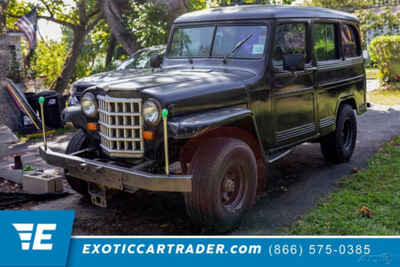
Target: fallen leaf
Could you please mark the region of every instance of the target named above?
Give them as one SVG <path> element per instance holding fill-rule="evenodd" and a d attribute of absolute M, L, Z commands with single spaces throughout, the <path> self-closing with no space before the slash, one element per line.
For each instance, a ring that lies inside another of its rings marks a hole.
<path fill-rule="evenodd" d="M 352 168 L 352 173 L 355 174 L 359 172 L 359 169 L 355 168 Z"/>
<path fill-rule="evenodd" d="M 360 209 L 362 217 L 366 217 L 370 218 L 372 215 L 372 211 L 370 211 L 368 207 L 364 206 L 363 205 Z"/>

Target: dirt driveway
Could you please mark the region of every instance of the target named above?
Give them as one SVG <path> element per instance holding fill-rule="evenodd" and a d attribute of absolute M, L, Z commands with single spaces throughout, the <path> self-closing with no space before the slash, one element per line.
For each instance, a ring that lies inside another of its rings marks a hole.
<path fill-rule="evenodd" d="M 288 156 L 270 167 L 269 177 L 270 181 L 265 195 L 259 198 L 256 204 L 247 215 L 241 226 L 231 234 L 278 234 L 281 228 L 288 225 L 305 213 L 320 199 L 336 189 L 335 182 L 345 176 L 351 174 L 352 168 L 364 168 L 368 159 L 375 153 L 384 142 L 400 134 L 400 111 L 391 110 L 387 111 L 374 108 L 358 119 L 359 129 L 356 152 L 349 163 L 338 165 L 327 164 L 323 159 L 318 144 L 305 144 L 298 147 Z M 119 197 L 119 201 L 114 201 L 112 208 L 108 209 L 93 207 L 88 200 L 74 194 L 62 199 L 40 203 L 29 208 L 37 210 L 58 209 L 70 209 L 76 211 L 74 234 L 109 234 L 122 235 L 129 234 L 133 235 L 142 234 L 162 235 L 167 234 L 203 234 L 202 229 L 197 229 L 190 224 L 185 212 L 183 199 L 180 194 L 155 193 L 139 191 L 134 195 L 123 195 Z"/>

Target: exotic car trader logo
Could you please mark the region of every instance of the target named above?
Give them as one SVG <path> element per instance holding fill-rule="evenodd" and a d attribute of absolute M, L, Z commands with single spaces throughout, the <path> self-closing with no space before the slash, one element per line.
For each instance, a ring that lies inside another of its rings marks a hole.
<path fill-rule="evenodd" d="M 17 230 L 19 237 L 21 241 L 21 250 L 30 250 L 32 241 L 33 241 L 33 245 L 31 250 L 52 250 L 53 244 L 49 242 L 52 238 L 52 234 L 48 233 L 48 232 L 56 230 L 56 224 L 36 224 L 36 230 L 32 238 L 33 231 L 35 224 L 31 223 L 13 223 L 14 228 Z"/>

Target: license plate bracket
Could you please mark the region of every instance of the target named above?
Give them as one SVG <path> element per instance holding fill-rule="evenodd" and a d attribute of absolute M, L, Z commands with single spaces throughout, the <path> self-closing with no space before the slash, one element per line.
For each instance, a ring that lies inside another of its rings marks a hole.
<path fill-rule="evenodd" d="M 93 204 L 100 207 L 107 208 L 108 204 L 108 198 L 107 189 L 103 186 L 91 183 L 89 183 L 88 186 L 88 190 L 91 200 L 92 204 Z"/>

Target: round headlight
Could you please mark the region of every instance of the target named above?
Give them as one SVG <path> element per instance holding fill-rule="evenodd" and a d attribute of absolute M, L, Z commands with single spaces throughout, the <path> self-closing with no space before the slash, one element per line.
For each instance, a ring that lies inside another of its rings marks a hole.
<path fill-rule="evenodd" d="M 154 126 L 158 124 L 160 120 L 160 114 L 158 105 L 154 102 L 150 100 L 148 100 L 144 102 L 143 107 L 143 112 L 144 120 L 146 123 L 151 125 Z"/>
<path fill-rule="evenodd" d="M 81 106 L 83 113 L 87 116 L 91 118 L 95 118 L 97 116 L 98 112 L 98 105 L 94 94 L 89 92 L 85 94 L 84 95 L 81 99 Z"/>

